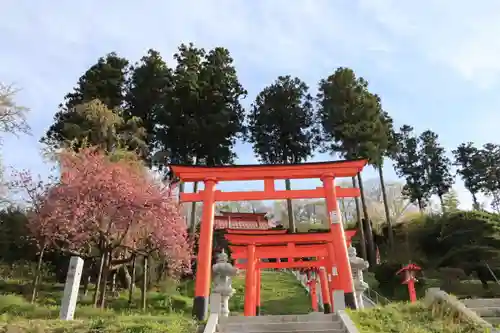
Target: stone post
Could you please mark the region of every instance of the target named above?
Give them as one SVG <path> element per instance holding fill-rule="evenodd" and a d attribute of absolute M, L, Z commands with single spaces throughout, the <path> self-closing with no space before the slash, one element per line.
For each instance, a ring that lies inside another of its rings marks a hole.
<path fill-rule="evenodd" d="M 356 298 L 358 304 L 358 308 L 360 309 L 364 308 L 363 299 L 363 294 L 365 290 L 369 287 L 367 283 L 363 281 L 363 270 L 365 270 L 369 267 L 369 263 L 363 259 L 356 256 L 356 249 L 351 246 L 348 249 L 348 254 L 352 272 Z"/>
<path fill-rule="evenodd" d="M 228 306 L 229 299 L 233 294 L 235 290 L 232 287 L 232 278 L 237 274 L 238 270 L 231 265 L 228 261 L 228 255 L 223 251 L 218 254 L 216 260 L 216 264 L 213 265 L 212 270 L 214 274 L 214 286 L 213 293 L 219 294 L 221 299 L 220 314 L 225 317 L 229 316 L 229 304 Z"/>
<path fill-rule="evenodd" d="M 73 319 L 77 301 L 80 283 L 83 267 L 84 262 L 82 258 L 75 256 L 70 257 L 70 261 L 65 284 L 63 297 L 60 312 L 60 320 L 71 320 Z"/>

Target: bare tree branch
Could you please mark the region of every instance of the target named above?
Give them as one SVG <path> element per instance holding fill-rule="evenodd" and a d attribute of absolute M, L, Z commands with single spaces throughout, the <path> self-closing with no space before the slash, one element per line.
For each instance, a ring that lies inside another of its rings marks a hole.
<path fill-rule="evenodd" d="M 14 88 L 12 85 L 7 85 L 0 83 L 0 132 L 17 135 L 22 134 L 31 134 L 31 129 L 27 121 L 27 116 L 29 109 L 25 107 L 17 105 L 14 99 L 16 94 L 19 90 Z"/>

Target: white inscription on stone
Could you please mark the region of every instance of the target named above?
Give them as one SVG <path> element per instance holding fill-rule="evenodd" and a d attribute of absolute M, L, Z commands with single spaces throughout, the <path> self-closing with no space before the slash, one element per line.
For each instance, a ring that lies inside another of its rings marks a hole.
<path fill-rule="evenodd" d="M 84 262 L 80 257 L 74 256 L 70 260 L 64 291 L 61 307 L 60 314 L 60 320 L 71 320 L 73 319 L 77 301 L 80 283 Z"/>

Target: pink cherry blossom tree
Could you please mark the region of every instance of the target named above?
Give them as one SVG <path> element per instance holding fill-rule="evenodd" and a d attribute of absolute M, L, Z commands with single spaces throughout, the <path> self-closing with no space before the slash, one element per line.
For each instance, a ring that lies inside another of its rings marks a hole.
<path fill-rule="evenodd" d="M 81 253 L 84 248 L 96 247 L 99 251 L 101 258 L 101 270 L 97 281 L 103 281 L 100 286 L 100 304 L 104 305 L 107 276 L 117 256 L 123 256 L 124 252 L 137 253 L 155 251 L 165 257 L 172 274 L 182 273 L 189 270 L 191 251 L 182 215 L 171 189 L 155 182 L 143 168 L 138 167 L 134 161 L 127 160 L 115 161 L 95 148 L 84 148 L 77 153 L 70 151 L 63 151 L 58 154 L 58 158 L 61 176 L 59 181 L 47 190 L 41 203 L 34 225 L 40 226 L 36 232 L 44 234 L 52 246 L 76 253 Z"/>

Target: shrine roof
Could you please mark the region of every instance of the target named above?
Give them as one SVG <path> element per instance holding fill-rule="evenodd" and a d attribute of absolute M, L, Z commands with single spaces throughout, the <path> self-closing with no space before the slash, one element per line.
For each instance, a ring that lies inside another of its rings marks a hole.
<path fill-rule="evenodd" d="M 229 223 L 228 219 L 217 218 L 217 215 L 214 219 L 214 229 L 231 229 L 254 230 L 266 230 L 270 229 L 269 224 L 265 220 L 259 223 L 256 221 L 247 221 L 235 219 L 230 221 Z"/>
<path fill-rule="evenodd" d="M 214 178 L 221 181 L 248 180 L 261 180 L 265 178 L 274 179 L 295 179 L 318 178 L 324 174 L 331 174 L 337 177 L 352 177 L 362 170 L 367 163 L 366 159 L 356 159 L 354 160 L 345 160 L 322 162 L 313 162 L 293 164 L 264 164 L 242 165 L 209 166 L 199 165 L 169 165 L 174 174 L 184 181 L 197 181 L 209 178 Z"/>

